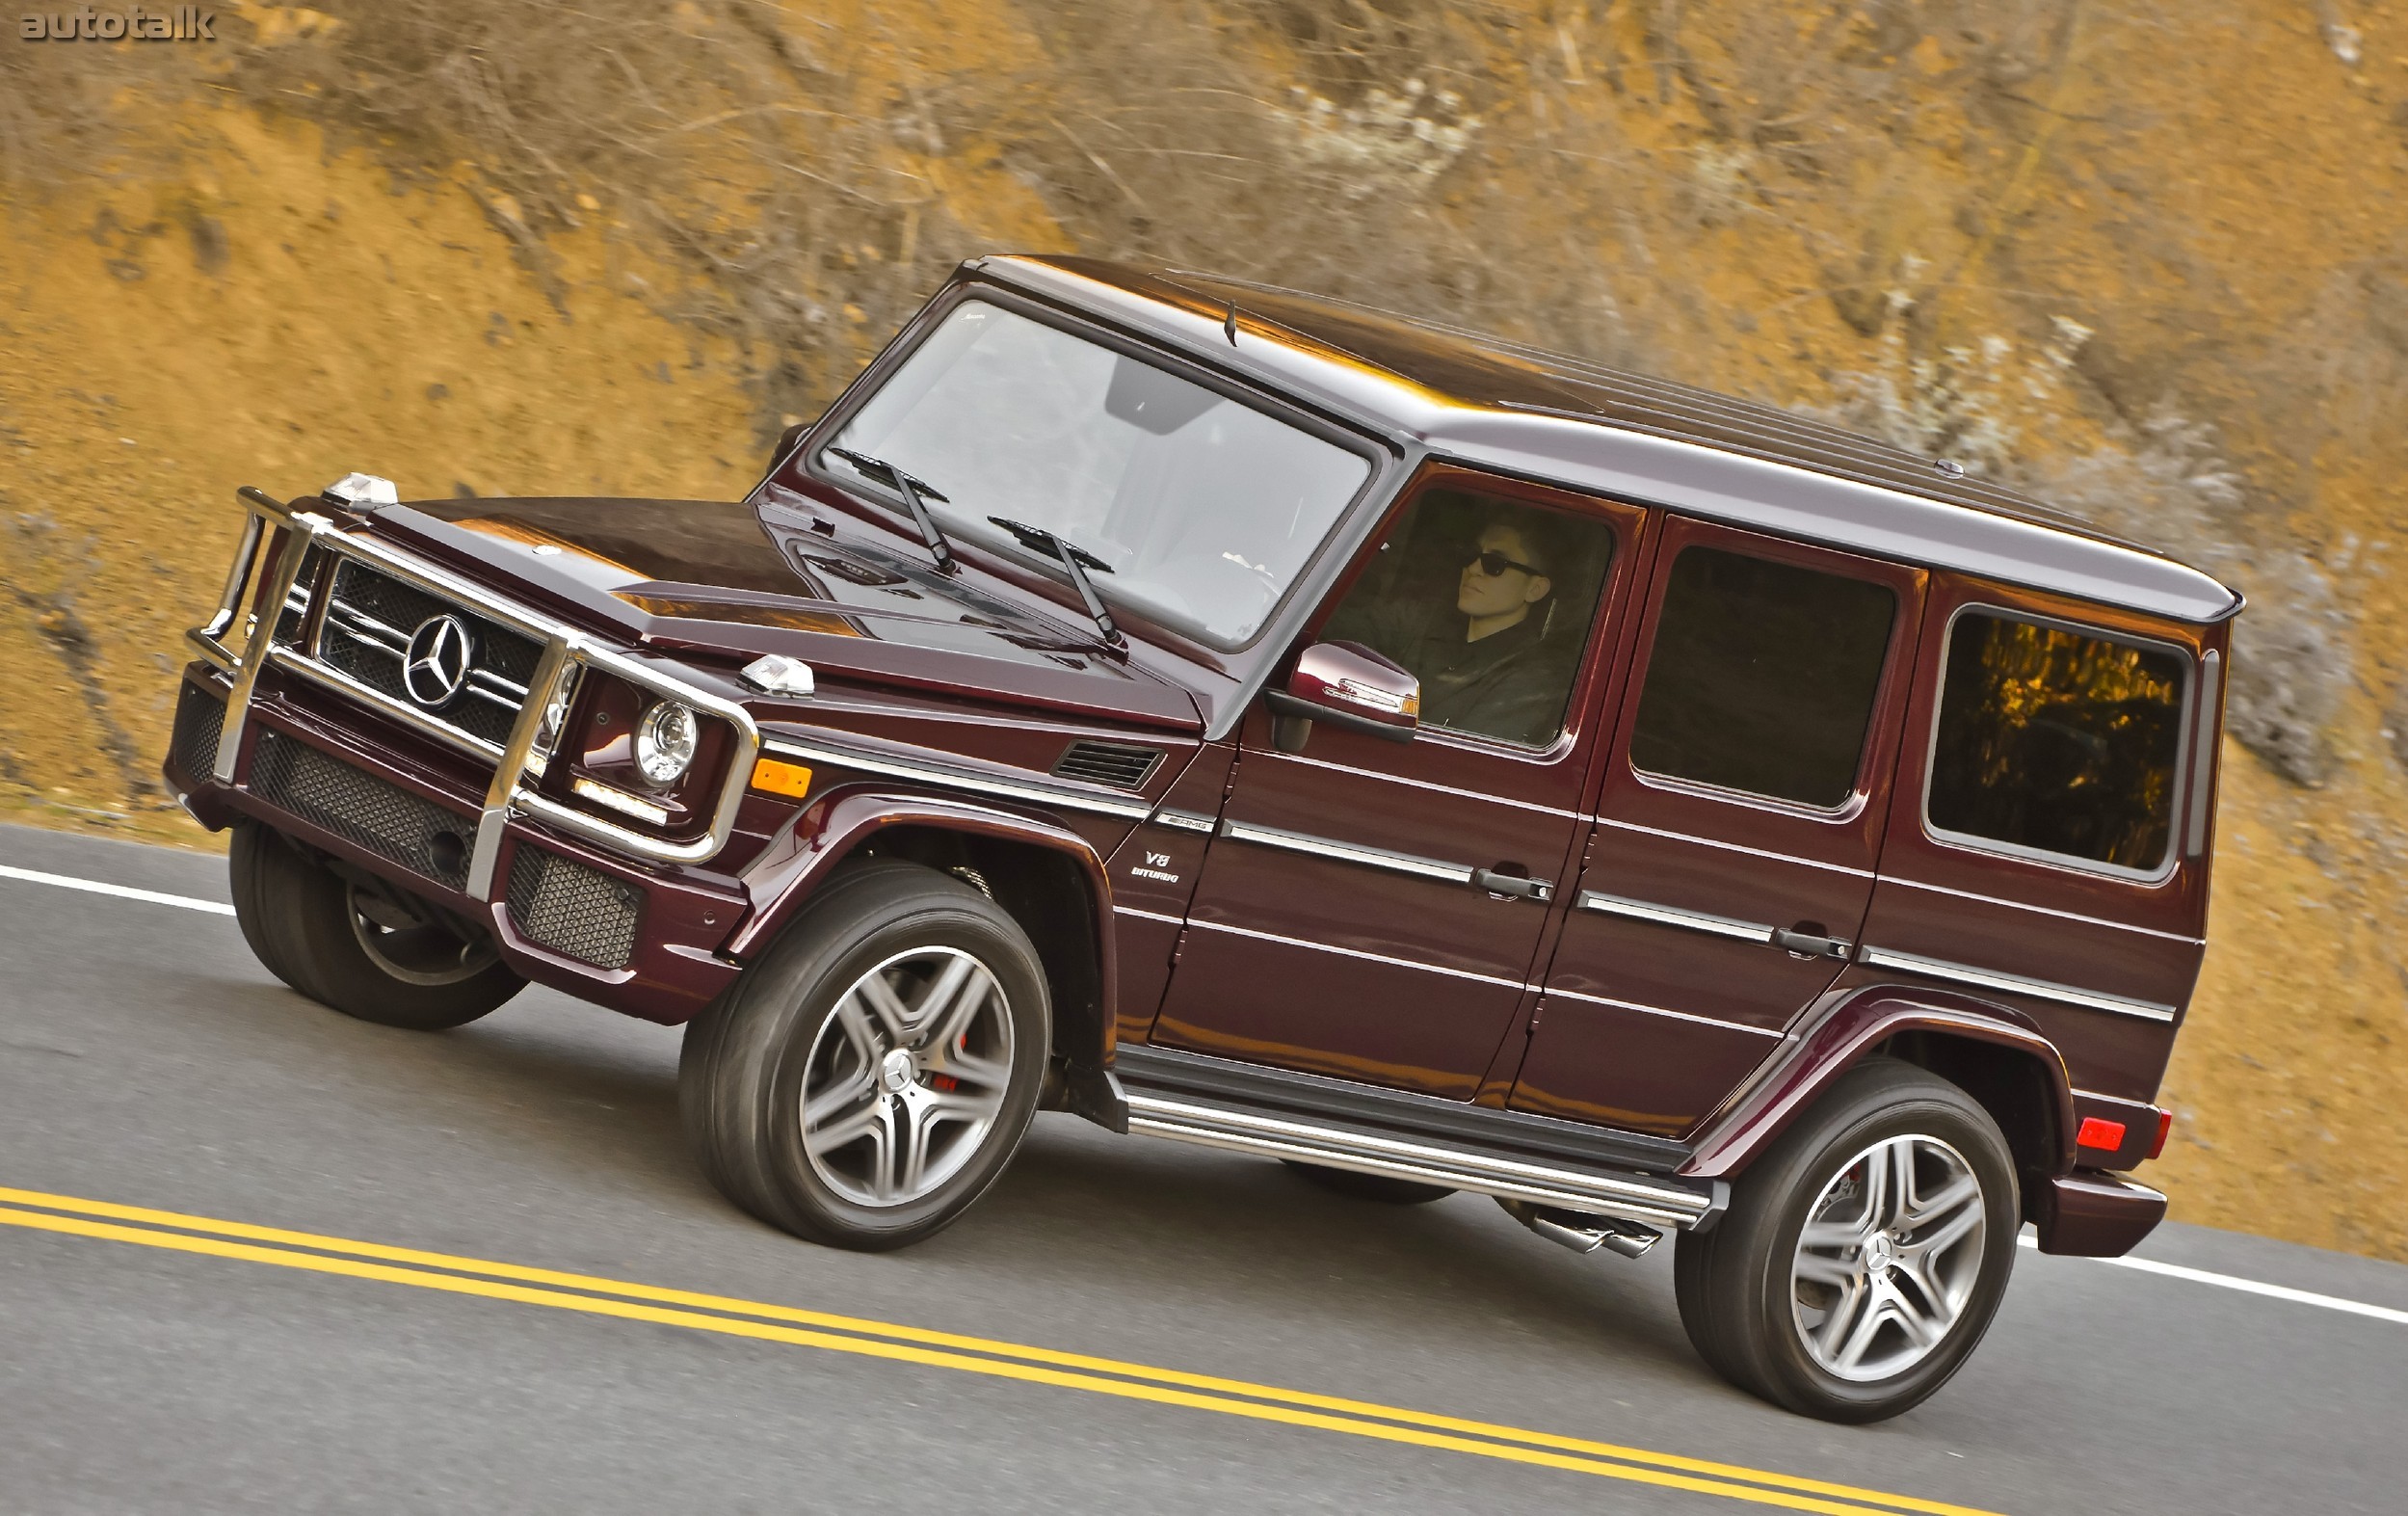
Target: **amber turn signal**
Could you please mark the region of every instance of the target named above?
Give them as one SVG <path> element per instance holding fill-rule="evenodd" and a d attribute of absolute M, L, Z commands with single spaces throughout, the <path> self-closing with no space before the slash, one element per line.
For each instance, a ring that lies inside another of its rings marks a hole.
<path fill-rule="evenodd" d="M 751 779 L 752 788 L 800 799 L 807 796 L 813 773 L 809 767 L 764 757 L 756 760 Z"/>

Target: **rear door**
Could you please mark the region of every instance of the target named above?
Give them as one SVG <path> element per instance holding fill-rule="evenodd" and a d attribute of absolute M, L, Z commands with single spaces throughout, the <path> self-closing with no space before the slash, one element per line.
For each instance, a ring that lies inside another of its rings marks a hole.
<path fill-rule="evenodd" d="M 1421 477 L 1317 619 L 1310 640 L 1363 641 L 1422 678 L 1422 731 L 1403 744 L 1316 722 L 1304 752 L 1281 752 L 1259 703 L 1243 726 L 1233 787 L 1204 863 L 1153 1043 L 1465 1100 L 1476 1093 L 1506 1035 L 1528 1016 L 1531 967 L 1551 916 L 1548 901 L 1478 889 L 1470 877 L 1479 868 L 1543 881 L 1550 900 L 1568 882 L 1585 824 L 1580 805 L 1612 660 L 1598 653 L 1619 622 L 1611 607 L 1627 593 L 1645 513 L 1633 507 L 1438 465 Z M 1524 614 L 1490 633 L 1470 634 L 1510 614 L 1518 598 Z"/>
<path fill-rule="evenodd" d="M 1925 579 L 1922 571 L 1678 518 L 1661 532 L 1627 697 L 1605 753 L 1595 825 L 1512 1103 L 1517 1107 L 1668 1136 L 1689 1130 L 1776 1047 L 1788 1021 L 1837 977 L 1862 923 L 1874 882 Z"/>

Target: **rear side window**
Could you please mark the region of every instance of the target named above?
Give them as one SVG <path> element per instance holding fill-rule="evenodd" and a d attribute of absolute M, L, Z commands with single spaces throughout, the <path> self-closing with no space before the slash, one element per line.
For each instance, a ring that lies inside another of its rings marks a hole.
<path fill-rule="evenodd" d="M 1897 608 L 1895 593 L 1885 585 L 1714 548 L 1692 546 L 1681 550 L 1669 575 L 1630 748 L 1631 760 L 1640 771 L 1822 808 L 1839 807 L 1852 794 Z"/>
<path fill-rule="evenodd" d="M 1927 817 L 1935 830 L 2141 872 L 2163 864 L 2170 844 L 2186 657 L 2174 650 L 2134 645 L 1993 613 L 1969 611 L 1957 617 L 1950 635 L 1927 800 Z"/>

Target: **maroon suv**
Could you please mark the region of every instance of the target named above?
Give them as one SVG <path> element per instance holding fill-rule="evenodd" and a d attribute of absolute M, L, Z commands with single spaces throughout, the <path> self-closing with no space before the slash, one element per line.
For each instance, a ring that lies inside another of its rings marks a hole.
<path fill-rule="evenodd" d="M 1701 1355 L 1736 1384 L 1809 1415 L 1862 1422 L 1913 1406 L 1958 1368 L 1997 1310 L 2025 1221 L 2046 1252 L 2122 1254 L 2161 1217 L 2163 1197 L 2120 1177 L 2164 1141 L 2155 1094 L 2204 950 L 2221 682 L 2235 594 L 2210 577 L 1933 463 L 1794 416 L 1340 303 L 1229 280 L 1056 257 L 967 263 L 822 419 L 786 437 L 744 503 L 546 498 L 399 503 L 389 482 L 361 474 L 287 504 L 247 488 L 244 546 L 183 679 L 167 776 L 204 825 L 229 827 L 239 923 L 263 963 L 300 992 L 371 1022 L 436 1029 L 484 1015 L 529 980 L 686 1031 L 680 1099 L 702 1169 L 739 1206 L 806 1238 L 876 1250 L 929 1237 L 993 1183 L 1038 1109 L 1282 1161 L 1343 1195 L 1407 1204 L 1474 1190 L 1562 1245 L 1633 1255 L 1676 1230 L 1679 1308 Z"/>

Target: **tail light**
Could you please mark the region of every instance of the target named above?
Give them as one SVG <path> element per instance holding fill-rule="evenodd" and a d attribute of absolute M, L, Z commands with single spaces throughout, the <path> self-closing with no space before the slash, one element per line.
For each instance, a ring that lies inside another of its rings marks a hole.
<path fill-rule="evenodd" d="M 2161 1154 L 2167 1142 L 2175 1114 L 2170 1108 L 2158 1112 L 2157 1131 L 2147 1156 L 2148 1159 L 2157 1159 Z"/>

